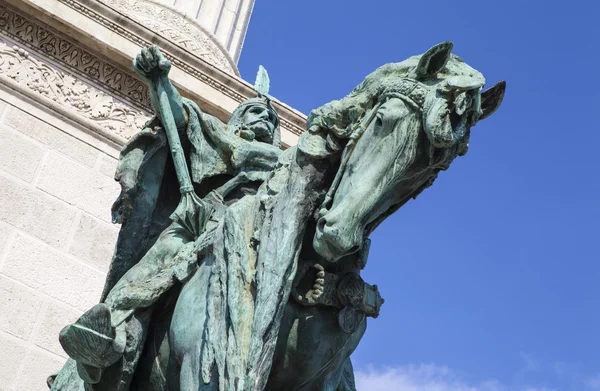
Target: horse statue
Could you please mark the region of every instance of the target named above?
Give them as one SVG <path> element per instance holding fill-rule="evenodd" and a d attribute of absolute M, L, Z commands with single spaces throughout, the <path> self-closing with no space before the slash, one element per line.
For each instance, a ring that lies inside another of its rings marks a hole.
<path fill-rule="evenodd" d="M 151 170 L 136 169 L 134 177 L 120 175 L 127 201 L 119 200 L 129 216 L 124 222 L 102 302 L 61 332 L 60 341 L 71 358 L 49 382 L 53 391 L 149 390 L 234 391 L 316 390 L 355 391 L 351 355 L 365 332 L 368 317 L 377 317 L 383 301 L 376 286 L 366 283 L 359 275 L 367 262 L 371 232 L 387 217 L 432 184 L 439 172 L 447 169 L 455 158 L 467 153 L 471 127 L 499 108 L 506 88 L 503 81 L 484 91 L 485 77 L 451 52 L 453 43 L 447 41 L 402 62 L 384 65 L 371 74 L 347 96 L 312 111 L 298 145 L 281 152 L 274 141 L 272 125 L 248 129 L 259 117 L 274 126 L 277 122 L 265 90 L 240 114 L 247 126 L 224 127 L 189 101 L 180 98 L 164 80 L 169 66 L 156 48 L 139 55 L 137 67 L 148 76 L 154 68 L 163 70 L 161 84 L 152 100 L 164 108 L 155 124 L 145 131 L 149 139 L 160 140 L 160 147 L 147 147 L 138 159 Z M 253 182 L 255 190 L 242 192 L 234 189 Z M 123 165 L 131 165 L 131 155 L 122 154 Z M 180 188 L 173 179 L 174 165 Z M 139 183 L 133 194 L 131 182 Z M 228 191 L 207 191 L 225 187 Z"/>

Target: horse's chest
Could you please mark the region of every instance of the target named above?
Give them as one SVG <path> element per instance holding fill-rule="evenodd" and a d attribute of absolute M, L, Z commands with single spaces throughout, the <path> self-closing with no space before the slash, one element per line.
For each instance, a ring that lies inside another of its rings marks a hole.
<path fill-rule="evenodd" d="M 334 308 L 322 307 L 302 307 L 290 299 L 285 309 L 280 328 L 268 389 L 277 389 L 277 384 L 285 384 L 290 387 L 293 385 L 297 386 L 316 377 L 327 367 L 335 368 L 345 360 L 357 346 L 366 328 L 366 321 L 364 321 L 356 332 L 350 335 L 343 332 L 338 325 L 338 310 Z"/>

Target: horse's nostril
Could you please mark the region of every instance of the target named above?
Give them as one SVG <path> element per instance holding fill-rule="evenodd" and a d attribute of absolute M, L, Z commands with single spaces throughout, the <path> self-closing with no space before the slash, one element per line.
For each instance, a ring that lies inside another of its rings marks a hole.
<path fill-rule="evenodd" d="M 324 217 L 321 217 L 317 222 L 317 228 L 316 226 L 317 232 L 323 233 L 324 232 L 325 224 L 326 226 L 326 221 Z"/>

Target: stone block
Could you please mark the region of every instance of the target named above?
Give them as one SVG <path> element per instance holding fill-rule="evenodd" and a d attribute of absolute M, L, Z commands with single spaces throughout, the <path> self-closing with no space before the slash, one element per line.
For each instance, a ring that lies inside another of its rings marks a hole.
<path fill-rule="evenodd" d="M 83 311 L 88 309 L 98 302 L 103 286 L 105 274 L 98 271 L 75 260 L 64 254 L 54 250 L 46 245 L 23 235 L 18 234 L 6 257 L 1 273 L 30 287 L 39 292 L 47 295 Z"/>
<path fill-rule="evenodd" d="M 120 190 L 118 183 L 96 171 L 85 167 L 55 153 L 51 152 L 45 160 L 37 187 L 77 207 L 86 212 L 107 222 L 111 222 L 111 214 L 110 209 Z"/>
<path fill-rule="evenodd" d="M 30 139 L 23 136 L 14 131 L 4 127 L 0 127 L 0 169 L 14 175 L 19 178 L 29 182 L 33 180 L 35 173 L 44 153 L 44 148 Z"/>
<path fill-rule="evenodd" d="M 64 365 L 65 359 L 57 357 L 45 352 L 35 349 L 31 349 L 26 356 L 24 365 L 17 381 L 16 390 L 39 391 L 48 391 L 46 380 L 48 376 L 56 372 Z"/>
<path fill-rule="evenodd" d="M 46 145 L 50 148 L 59 152 L 86 166 L 93 167 L 99 154 L 98 150 L 51 125 L 15 107 L 10 106 L 5 116 L 4 122 L 11 127 Z"/>
<path fill-rule="evenodd" d="M 48 195 L 41 191 L 32 188 L 10 177 L 2 176 L 0 180 L 0 220 L 24 231 L 56 247 L 61 247 L 66 243 L 75 215 L 75 210 L 67 204 Z"/>
<path fill-rule="evenodd" d="M 103 270 L 108 270 L 113 253 L 114 247 L 118 234 L 118 228 L 88 215 L 82 215 L 70 249 L 70 253 L 87 262 Z"/>
<path fill-rule="evenodd" d="M 82 313 L 82 311 L 77 311 L 69 307 L 50 301 L 42 311 L 40 325 L 34 338 L 34 343 L 38 346 L 50 351 L 51 352 L 66 358 L 68 357 L 62 348 L 58 340 L 58 336 L 62 328 L 69 324 L 74 322 Z"/>
<path fill-rule="evenodd" d="M 110 178 L 114 180 L 114 178 L 117 166 L 117 159 L 111 157 L 106 155 L 102 155 L 100 164 L 99 169 L 99 171 Z"/>
<path fill-rule="evenodd" d="M 42 305 L 42 301 L 39 296 L 32 292 L 31 290 L 0 275 L 0 330 L 13 335 L 24 340 L 28 339 L 33 329 L 37 317 Z"/>
<path fill-rule="evenodd" d="M 1 333 L 0 334 L 0 391 L 5 391 L 14 390 L 13 386 L 20 371 L 21 366 L 27 354 L 28 349 L 24 342 L 19 341 L 14 338 Z"/>
<path fill-rule="evenodd" d="M 8 240 L 9 237 L 14 230 L 12 227 L 3 223 L 0 223 L 0 256 L 2 253 L 5 245 Z"/>

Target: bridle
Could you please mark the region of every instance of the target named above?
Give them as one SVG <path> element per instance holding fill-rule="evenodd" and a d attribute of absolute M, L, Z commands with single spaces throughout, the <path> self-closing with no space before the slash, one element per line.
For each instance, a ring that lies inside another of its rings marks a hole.
<path fill-rule="evenodd" d="M 357 143 L 374 120 L 381 106 L 391 98 L 398 98 L 422 114 L 426 96 L 429 91 L 429 88 L 415 79 L 407 78 L 402 78 L 389 84 L 383 85 L 380 89 L 382 90 L 376 95 L 380 95 L 379 99 L 372 109 L 366 114 L 361 122 L 351 134 L 344 150 L 339 168 L 333 181 L 320 207 L 317 219 L 323 217 L 329 210 L 330 205 L 346 170 L 348 163 Z"/>

